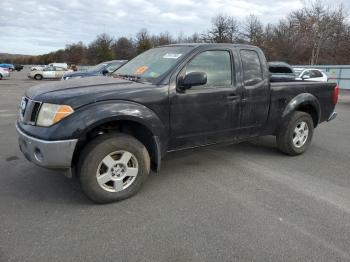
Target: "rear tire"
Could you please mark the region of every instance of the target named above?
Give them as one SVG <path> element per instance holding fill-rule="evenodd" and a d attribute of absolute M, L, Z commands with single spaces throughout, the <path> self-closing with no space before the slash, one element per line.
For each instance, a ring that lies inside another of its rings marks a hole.
<path fill-rule="evenodd" d="M 147 150 L 144 145 L 132 136 L 120 133 L 114 133 L 112 134 L 105 134 L 98 137 L 89 143 L 83 150 L 79 163 L 78 173 L 81 185 L 84 192 L 91 200 L 97 203 L 110 203 L 128 198 L 137 193 L 148 176 L 150 171 L 150 158 Z"/>
<path fill-rule="evenodd" d="M 39 74 L 36 74 L 34 77 L 35 80 L 42 80 L 43 76 Z"/>
<path fill-rule="evenodd" d="M 0 79 L 1 81 L 3 77 L 1 73 L 0 75 Z"/>
<path fill-rule="evenodd" d="M 279 129 L 278 133 L 276 137 L 277 145 L 280 151 L 289 155 L 293 156 L 298 155 L 303 153 L 307 150 L 310 145 L 313 136 L 314 126 L 313 121 L 310 115 L 304 112 L 296 111 L 283 123 Z"/>

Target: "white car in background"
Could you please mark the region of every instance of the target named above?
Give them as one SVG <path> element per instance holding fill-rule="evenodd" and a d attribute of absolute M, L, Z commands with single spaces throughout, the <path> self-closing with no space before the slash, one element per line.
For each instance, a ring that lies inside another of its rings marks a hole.
<path fill-rule="evenodd" d="M 2 78 L 6 78 L 10 77 L 10 73 L 9 69 L 5 68 L 1 68 L 0 66 L 0 80 L 4 79 Z"/>
<path fill-rule="evenodd" d="M 66 63 L 51 63 L 47 66 L 52 67 L 58 67 L 63 68 L 67 70 L 68 70 L 68 64 Z"/>
<path fill-rule="evenodd" d="M 326 74 L 322 71 L 318 69 L 314 69 L 310 68 L 306 69 L 302 68 L 294 68 L 294 70 L 296 74 L 296 80 L 313 81 L 324 82 L 328 82 L 328 78 Z"/>
<path fill-rule="evenodd" d="M 56 66 L 48 66 L 42 69 L 30 71 L 28 74 L 28 78 L 31 78 L 36 80 L 49 79 L 61 79 L 66 72 L 70 72 L 72 70 L 68 70 L 65 68 L 60 67 Z"/>
<path fill-rule="evenodd" d="M 47 65 L 36 65 L 32 67 L 31 67 L 30 71 L 35 71 L 42 70 L 47 67 L 54 67 L 65 68 L 63 69 L 68 70 L 68 64 L 66 63 L 51 63 Z"/>
<path fill-rule="evenodd" d="M 30 71 L 32 71 L 41 70 L 47 66 L 45 65 L 36 65 L 32 67 L 31 66 Z"/>

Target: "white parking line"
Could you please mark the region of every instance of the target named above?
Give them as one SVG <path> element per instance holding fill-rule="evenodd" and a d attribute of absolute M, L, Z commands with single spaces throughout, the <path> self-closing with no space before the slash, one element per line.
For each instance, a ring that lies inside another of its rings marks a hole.
<path fill-rule="evenodd" d="M 9 117 L 16 116 L 16 114 L 0 114 L 0 117 Z"/>

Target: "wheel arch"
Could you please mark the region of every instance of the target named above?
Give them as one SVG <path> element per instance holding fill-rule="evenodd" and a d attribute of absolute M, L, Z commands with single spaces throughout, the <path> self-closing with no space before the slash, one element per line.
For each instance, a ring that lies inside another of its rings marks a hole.
<path fill-rule="evenodd" d="M 122 116 L 124 117 L 109 118 L 99 121 L 90 126 L 79 136 L 77 146 L 73 155 L 72 163 L 73 167 L 78 162 L 79 158 L 81 152 L 90 141 L 101 135 L 108 133 L 118 132 L 128 134 L 134 137 L 141 142 L 145 146 L 149 153 L 151 161 L 151 168 L 155 171 L 159 171 L 161 164 L 162 149 L 161 146 L 160 137 L 152 131 L 152 129 L 141 121 L 139 119 L 128 116 Z"/>
<path fill-rule="evenodd" d="M 282 122 L 289 117 L 296 111 L 299 111 L 307 113 L 311 116 L 313 120 L 314 126 L 315 128 L 317 126 L 320 120 L 321 116 L 321 108 L 318 99 L 313 95 L 309 93 L 302 93 L 293 98 L 287 105 L 284 110 L 282 116 Z"/>

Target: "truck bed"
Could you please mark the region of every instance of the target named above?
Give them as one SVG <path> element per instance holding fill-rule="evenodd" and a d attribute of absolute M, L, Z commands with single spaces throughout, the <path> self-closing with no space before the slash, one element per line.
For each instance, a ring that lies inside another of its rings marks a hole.
<path fill-rule="evenodd" d="M 289 109 L 285 107 L 294 99 L 303 99 L 307 97 L 314 96 L 316 103 L 320 110 L 320 115 L 318 121 L 315 125 L 322 122 L 326 121 L 332 113 L 334 109 L 333 98 L 333 91 L 337 84 L 330 82 L 321 82 L 301 81 L 297 81 L 285 82 L 274 82 L 270 84 L 270 104 L 269 117 L 268 121 L 267 126 L 276 126 L 276 122 L 280 120 L 283 115 L 285 110 Z"/>

